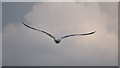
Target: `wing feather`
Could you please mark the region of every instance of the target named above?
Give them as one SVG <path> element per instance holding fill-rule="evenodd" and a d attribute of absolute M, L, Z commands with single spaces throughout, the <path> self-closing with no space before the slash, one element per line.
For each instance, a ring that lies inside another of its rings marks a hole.
<path fill-rule="evenodd" d="M 94 34 L 96 31 L 92 32 L 83 34 L 74 34 L 68 35 L 61 37 L 62 39 L 73 36 L 81 36 Z"/>
<path fill-rule="evenodd" d="M 31 29 L 42 32 L 46 34 L 52 38 L 55 39 L 54 36 L 49 33 L 42 30 L 37 29 L 30 26 L 29 26 L 23 22 L 21 22 L 23 25 Z"/>

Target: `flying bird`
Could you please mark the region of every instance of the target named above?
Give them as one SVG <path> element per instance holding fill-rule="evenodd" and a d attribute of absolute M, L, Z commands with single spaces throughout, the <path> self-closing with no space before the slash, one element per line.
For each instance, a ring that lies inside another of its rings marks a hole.
<path fill-rule="evenodd" d="M 45 31 L 37 29 L 28 25 L 23 22 L 21 22 L 23 25 L 29 28 L 34 30 L 39 31 L 49 36 L 53 39 L 54 39 L 54 40 L 56 44 L 60 43 L 62 39 L 69 37 L 76 36 L 82 36 L 94 34 L 96 31 L 91 32 L 82 34 L 74 34 L 66 35 L 62 37 L 56 38 L 51 34 Z"/>

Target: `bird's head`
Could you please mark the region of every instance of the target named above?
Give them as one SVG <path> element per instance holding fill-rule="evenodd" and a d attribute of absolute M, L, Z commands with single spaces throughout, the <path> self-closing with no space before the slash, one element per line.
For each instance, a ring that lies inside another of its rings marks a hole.
<path fill-rule="evenodd" d="M 57 38 L 53 41 L 56 41 L 54 42 L 58 44 L 59 42 L 60 44 L 61 39 L 62 38 Z"/>
<path fill-rule="evenodd" d="M 56 40 L 55 43 L 58 44 L 61 42 Z"/>

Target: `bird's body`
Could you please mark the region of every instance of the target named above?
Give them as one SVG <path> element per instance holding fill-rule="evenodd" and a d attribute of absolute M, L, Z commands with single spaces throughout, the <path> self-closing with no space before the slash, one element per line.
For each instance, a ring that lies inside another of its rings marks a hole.
<path fill-rule="evenodd" d="M 59 38 L 55 38 L 54 40 L 56 44 L 57 42 L 57 44 L 61 42 L 62 39 L 58 37 Z"/>
<path fill-rule="evenodd" d="M 73 36 L 81 36 L 94 34 L 96 31 L 88 33 L 80 34 L 76 34 L 66 35 L 62 37 L 55 37 L 49 33 L 42 30 L 37 29 L 30 26 L 29 26 L 23 22 L 22 23 L 22 24 L 29 28 L 34 30 L 39 31 L 46 34 L 52 38 L 53 38 L 56 44 L 60 43 L 62 39 Z"/>

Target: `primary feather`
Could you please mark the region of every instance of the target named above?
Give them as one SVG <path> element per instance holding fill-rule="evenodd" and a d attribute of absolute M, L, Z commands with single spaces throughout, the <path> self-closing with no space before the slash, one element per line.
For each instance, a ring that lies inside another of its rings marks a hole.
<path fill-rule="evenodd" d="M 36 30 L 42 32 L 46 34 L 54 39 L 55 39 L 54 36 L 49 33 L 42 30 L 37 29 L 30 26 L 29 26 L 23 22 L 22 22 L 25 26 L 31 29 Z"/>

